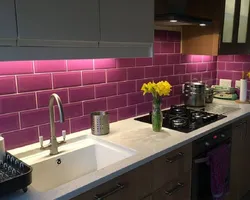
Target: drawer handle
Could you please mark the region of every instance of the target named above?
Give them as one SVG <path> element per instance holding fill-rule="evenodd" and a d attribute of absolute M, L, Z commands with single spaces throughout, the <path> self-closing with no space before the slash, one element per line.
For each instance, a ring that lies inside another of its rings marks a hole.
<path fill-rule="evenodd" d="M 125 188 L 125 185 L 119 183 L 116 185 L 117 186 L 108 191 L 102 194 L 98 194 L 94 196 L 94 199 L 97 200 L 103 200 L 109 196 L 114 195 L 112 194 L 116 193 L 121 190 Z"/>
<path fill-rule="evenodd" d="M 175 192 L 178 192 L 182 187 L 183 189 L 184 185 L 183 183 L 178 183 L 174 188 L 168 191 L 165 191 L 165 192 L 168 196 L 172 196 Z"/>
<path fill-rule="evenodd" d="M 166 162 L 171 163 L 172 163 L 180 159 L 184 156 L 184 153 L 180 152 L 179 153 L 171 158 L 167 158 L 166 161 Z"/>

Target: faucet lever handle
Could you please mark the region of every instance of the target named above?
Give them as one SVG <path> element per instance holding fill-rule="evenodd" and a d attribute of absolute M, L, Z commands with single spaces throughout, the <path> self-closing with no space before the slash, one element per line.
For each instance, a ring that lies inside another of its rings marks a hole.
<path fill-rule="evenodd" d="M 66 140 L 66 130 L 63 130 L 62 133 L 63 138 L 63 142 L 67 141 Z"/>
<path fill-rule="evenodd" d="M 41 147 L 43 147 L 43 143 L 44 139 L 43 141 L 43 136 L 39 136 L 39 142 Z"/>

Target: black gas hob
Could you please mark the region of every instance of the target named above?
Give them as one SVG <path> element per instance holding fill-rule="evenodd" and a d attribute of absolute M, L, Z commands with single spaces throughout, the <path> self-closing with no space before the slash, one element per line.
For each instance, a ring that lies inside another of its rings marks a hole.
<path fill-rule="evenodd" d="M 163 127 L 175 130 L 186 133 L 193 131 L 207 125 L 224 118 L 226 117 L 225 115 L 221 115 L 212 113 L 205 112 L 204 110 L 195 110 L 185 107 L 187 106 L 182 105 L 180 106 L 171 106 L 171 108 L 167 110 L 163 111 Z M 142 117 L 136 118 L 135 120 L 147 123 L 152 123 L 151 116 L 151 112 L 150 114 Z"/>

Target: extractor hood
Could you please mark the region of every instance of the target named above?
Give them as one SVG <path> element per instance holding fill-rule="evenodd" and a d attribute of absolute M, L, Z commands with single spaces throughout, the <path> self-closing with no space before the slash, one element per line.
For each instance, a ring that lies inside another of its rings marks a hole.
<path fill-rule="evenodd" d="M 172 25 L 170 26 L 181 25 L 193 25 L 204 26 L 208 25 L 212 23 L 211 19 L 202 18 L 195 16 L 190 15 L 188 12 L 188 6 L 189 0 L 155 0 L 155 24 L 158 26 L 167 26 Z"/>

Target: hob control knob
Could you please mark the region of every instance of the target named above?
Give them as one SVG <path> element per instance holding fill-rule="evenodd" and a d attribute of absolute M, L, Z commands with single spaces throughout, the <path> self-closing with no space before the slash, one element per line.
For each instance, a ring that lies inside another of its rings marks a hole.
<path fill-rule="evenodd" d="M 205 142 L 205 146 L 209 146 L 211 145 L 207 142 Z"/>

